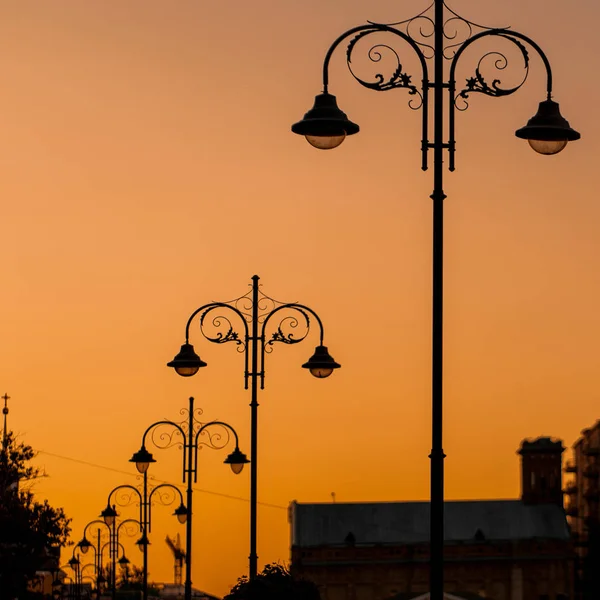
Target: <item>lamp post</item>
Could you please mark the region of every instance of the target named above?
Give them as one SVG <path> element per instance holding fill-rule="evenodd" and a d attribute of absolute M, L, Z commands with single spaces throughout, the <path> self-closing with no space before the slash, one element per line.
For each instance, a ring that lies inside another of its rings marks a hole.
<path fill-rule="evenodd" d="M 329 94 L 329 66 L 332 55 L 340 44 L 346 43 L 347 66 L 355 80 L 366 88 L 382 92 L 403 87 L 412 96 L 408 106 L 422 111 L 421 169 L 427 170 L 429 153 L 433 150 L 433 214 L 432 363 L 432 434 L 430 500 L 430 586 L 431 600 L 443 600 L 444 496 L 444 456 L 442 440 L 443 280 L 443 206 L 446 195 L 443 189 L 443 159 L 447 152 L 449 171 L 455 170 L 455 116 L 457 110 L 466 110 L 469 96 L 476 94 L 498 97 L 514 94 L 525 82 L 529 73 L 531 49 L 540 57 L 546 72 L 546 98 L 540 103 L 538 111 L 515 135 L 526 140 L 537 153 L 549 155 L 558 153 L 570 142 L 581 137 L 561 115 L 558 104 L 552 100 L 552 71 L 546 55 L 532 39 L 512 29 L 482 27 L 463 18 L 449 8 L 444 0 L 433 0 L 429 8 L 412 18 L 391 24 L 369 23 L 352 28 L 338 37 L 326 53 L 323 68 L 323 92 L 316 96 L 315 103 L 302 120 L 292 126 L 292 132 L 305 136 L 309 143 L 320 150 L 338 147 L 348 135 L 356 134 L 360 129 L 338 107 L 335 96 Z M 507 56 L 501 51 L 485 49 L 471 76 L 462 85 L 456 82 L 456 70 L 467 49 L 486 40 L 492 40 L 507 44 L 523 62 L 524 76 L 517 85 L 503 87 L 500 78 L 490 78 L 485 69 L 505 70 L 509 63 Z M 372 63 L 384 63 L 386 58 L 391 60 L 390 75 L 386 76 L 379 72 L 368 80 L 357 73 L 357 62 L 352 59 L 366 45 L 366 56 Z M 379 36 L 398 42 L 420 65 L 421 83 L 415 83 L 412 76 L 405 71 L 399 50 Z M 433 126 L 429 123 L 430 108 L 433 115 Z M 433 63 L 433 79 L 430 79 L 430 64 Z"/>
<path fill-rule="evenodd" d="M 69 598 L 72 600 L 80 600 L 81 569 L 81 565 L 79 559 L 75 555 L 75 551 L 76 547 L 73 551 L 71 559 L 67 562 L 68 566 L 72 569 L 73 573 L 72 583 L 69 589 Z"/>
<path fill-rule="evenodd" d="M 82 554 L 87 555 L 90 549 L 93 549 L 94 555 L 94 560 L 93 564 L 95 573 L 95 580 L 96 590 L 100 590 L 102 568 L 101 551 L 101 529 L 97 527 L 97 540 L 96 544 L 89 541 L 86 536 L 86 532 L 88 525 L 95 523 L 99 524 L 104 522 L 98 521 L 93 521 L 84 527 L 84 536 L 80 542 L 76 546 Z"/>
<path fill-rule="evenodd" d="M 142 491 L 131 485 L 126 484 L 115 487 L 108 495 L 106 510 L 115 505 L 113 502 L 121 506 L 126 506 L 137 500 L 139 505 L 139 519 L 142 535 L 137 543 L 143 554 L 142 585 L 142 594 L 143 600 L 147 600 L 148 596 L 148 547 L 149 543 L 148 534 L 151 530 L 151 513 L 152 503 L 155 496 L 157 501 L 164 505 L 170 505 L 178 497 L 180 502 L 173 514 L 181 524 L 186 522 L 188 513 L 183 501 L 183 495 L 177 487 L 165 482 L 156 486 L 148 491 L 147 470 L 142 473 L 143 479 Z"/>
<path fill-rule="evenodd" d="M 196 353 L 189 341 L 190 327 L 195 317 L 199 317 L 200 333 L 210 342 L 219 344 L 233 342 L 244 355 L 245 366 L 244 373 L 245 388 L 251 391 L 250 530 L 249 576 L 252 581 L 257 575 L 257 475 L 258 417 L 258 385 L 260 380 L 260 389 L 264 389 L 265 367 L 265 355 L 271 352 L 275 343 L 295 344 L 304 340 L 309 333 L 311 316 L 316 322 L 319 329 L 320 341 L 314 353 L 302 367 L 308 369 L 312 375 L 318 378 L 326 378 L 341 366 L 329 354 L 324 344 L 324 328 L 321 320 L 315 311 L 303 304 L 278 302 L 260 291 L 259 276 L 253 275 L 251 290 L 243 296 L 228 302 L 211 302 L 196 309 L 187 320 L 185 331 L 185 341 L 176 357 L 166 365 L 173 368 L 179 376 L 188 377 L 195 375 L 199 369 L 208 365 Z M 241 332 L 237 331 L 228 316 L 235 317 Z M 267 338 L 267 331 L 272 331 L 271 337 Z M 304 330 L 297 330 L 300 325 Z"/>
<path fill-rule="evenodd" d="M 229 465 L 234 473 L 238 474 L 242 471 L 244 464 L 249 462 L 245 454 L 240 451 L 237 432 L 229 424 L 219 421 L 213 421 L 202 424 L 196 417 L 194 406 L 194 398 L 190 396 L 187 412 L 187 420 L 180 423 L 168 420 L 157 421 L 149 426 L 143 434 L 141 448 L 132 457 L 130 461 L 135 463 L 139 472 L 145 475 L 151 463 L 156 461 L 146 447 L 146 442 L 149 435 L 154 446 L 160 449 L 165 449 L 175 445 L 182 448 L 182 482 L 187 483 L 186 498 L 187 506 L 185 522 L 186 526 L 186 574 L 184 596 L 186 600 L 191 600 L 192 596 L 191 567 L 192 563 L 192 542 L 193 490 L 192 485 L 197 482 L 198 462 L 198 448 L 203 445 L 215 449 L 223 449 L 229 441 L 229 433 L 233 434 L 235 441 L 235 449 L 226 458 L 224 463 Z M 220 433 L 211 436 L 210 429 L 217 428 L 225 432 L 224 441 Z M 177 516 L 182 523 L 183 513 L 180 512 Z M 171 433 L 165 432 L 162 427 L 170 429 Z M 206 433 L 207 439 L 201 438 Z M 180 508 L 185 508 L 182 501 Z M 154 435 L 158 431 L 160 435 Z"/>
<path fill-rule="evenodd" d="M 88 523 L 84 528 L 83 537 L 76 546 L 82 553 L 86 554 L 92 547 L 95 553 L 96 588 L 100 591 L 103 583 L 107 582 L 110 588 L 113 600 L 116 598 L 116 564 L 124 559 L 128 565 L 129 560 L 126 558 L 124 548 L 119 539 L 121 528 L 125 526 L 135 525 L 139 532 L 143 529 L 140 521 L 133 519 L 126 519 L 118 523 L 116 519 L 117 515 L 116 506 L 108 506 L 101 513 L 102 520 L 96 519 Z M 107 528 L 108 534 L 108 542 L 101 545 L 101 529 L 97 528 L 97 541 L 96 545 L 89 541 L 88 536 L 88 528 L 94 525 L 101 525 Z M 110 565 L 110 576 L 108 582 L 103 575 L 103 569 L 102 556 L 107 545 L 108 546 Z M 122 552 L 121 558 L 117 560 L 120 548 Z"/>

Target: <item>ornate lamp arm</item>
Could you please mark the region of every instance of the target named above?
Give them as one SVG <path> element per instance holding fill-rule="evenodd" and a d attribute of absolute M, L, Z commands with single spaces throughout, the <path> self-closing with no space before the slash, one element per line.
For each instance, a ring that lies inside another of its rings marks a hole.
<path fill-rule="evenodd" d="M 128 484 L 116 486 L 108 495 L 107 506 L 111 506 L 115 504 L 122 506 L 127 506 L 132 503 L 132 498 L 131 494 L 126 496 L 126 500 L 125 504 L 121 503 L 113 499 L 113 495 L 120 491 L 124 490 L 128 490 L 136 493 L 138 498 L 140 508 L 139 512 L 140 514 L 139 521 L 142 522 L 143 520 L 143 508 L 144 500 L 141 493 L 137 488 L 133 486 Z"/>
<path fill-rule="evenodd" d="M 219 426 L 223 427 L 234 435 L 235 443 L 235 449 L 239 451 L 239 442 L 238 435 L 234 428 L 225 422 L 217 421 L 211 421 L 199 427 L 194 436 L 193 449 L 194 447 L 194 466 L 193 471 L 195 484 L 197 481 L 197 473 L 199 437 L 204 431 L 213 426 Z M 222 448 L 227 444 L 223 444 Z"/>
<path fill-rule="evenodd" d="M 184 448 L 182 461 L 183 475 L 184 481 L 187 465 L 187 459 L 185 449 L 187 445 L 187 440 L 186 433 L 179 423 L 168 420 L 162 420 L 154 423 L 147 427 L 142 436 L 142 449 L 145 450 L 147 436 L 152 430 L 159 426 L 164 425 L 172 426 L 182 436 Z M 171 440 L 170 440 L 165 448 L 171 446 Z M 161 434 L 161 438 L 166 436 L 168 434 Z M 155 446 L 157 444 L 153 442 Z"/>
<path fill-rule="evenodd" d="M 230 310 L 237 315 L 244 326 L 244 341 L 238 341 L 238 343 L 245 343 L 249 335 L 249 328 L 243 313 L 234 306 L 223 302 L 213 302 L 204 305 L 195 310 L 188 319 L 185 330 L 185 335 L 186 343 L 189 343 L 189 331 L 195 316 L 201 313 L 200 322 L 201 327 L 207 314 L 216 309 L 223 308 Z M 230 324 L 230 330 L 224 335 L 219 333 L 215 339 L 205 335 L 208 340 L 217 343 L 224 343 L 224 342 L 237 340 L 238 338 Z M 230 336 L 234 334 L 235 338 Z"/>
<path fill-rule="evenodd" d="M 93 525 L 97 525 L 101 524 L 102 526 L 106 527 L 110 535 L 111 531 L 111 527 L 105 523 L 105 521 L 100 519 L 96 519 L 91 521 L 84 527 L 83 536 L 86 540 L 87 538 L 87 532 L 89 527 Z"/>
<path fill-rule="evenodd" d="M 155 493 L 162 489 L 163 491 L 167 488 L 176 491 L 179 496 L 181 506 L 184 506 L 183 495 L 180 489 L 176 486 L 169 483 L 163 483 L 154 487 L 150 492 L 147 499 L 148 505 L 148 517 L 147 522 L 148 532 L 152 531 L 151 530 L 151 521 L 152 499 Z M 167 505 L 173 502 L 163 502 L 162 499 L 163 495 L 162 492 L 158 494 L 161 504 Z"/>
<path fill-rule="evenodd" d="M 323 67 L 323 89 L 324 93 L 328 93 L 329 78 L 329 64 L 332 56 L 337 47 L 347 38 L 354 34 L 359 34 L 351 42 L 347 49 L 347 61 L 351 64 L 351 56 L 355 43 L 364 36 L 376 32 L 389 32 L 400 37 L 410 45 L 416 53 L 421 65 L 423 74 L 424 90 L 426 86 L 425 82 L 428 82 L 428 68 L 425 56 L 417 43 L 408 35 L 390 25 L 370 23 L 352 28 L 339 36 L 330 47 L 325 57 Z M 369 84 L 366 86 L 377 90 L 376 84 Z M 384 80 L 382 76 L 380 83 Z"/>
<path fill-rule="evenodd" d="M 497 28 L 482 31 L 473 35 L 456 47 L 455 52 L 450 64 L 448 84 L 449 101 L 448 105 L 449 115 L 449 171 L 455 171 L 455 120 L 456 110 L 465 110 L 468 105 L 466 100 L 470 93 L 482 93 L 489 96 L 498 97 L 509 95 L 514 93 L 520 89 L 528 78 L 529 70 L 529 55 L 527 49 L 519 40 L 524 41 L 539 54 L 546 70 L 546 86 L 547 100 L 551 100 L 553 87 L 553 79 L 551 66 L 547 57 L 539 45 L 526 35 L 506 28 Z M 514 44 L 521 53 L 524 63 L 525 75 L 518 85 L 508 88 L 501 88 L 499 79 L 494 79 L 491 84 L 487 83 L 481 71 L 482 62 L 487 58 L 492 56 L 496 57 L 495 63 L 496 69 L 504 69 L 508 64 L 508 59 L 503 53 L 491 51 L 486 53 L 479 60 L 475 72 L 475 76 L 467 79 L 467 86 L 457 94 L 456 89 L 456 71 L 458 63 L 465 50 L 475 42 L 488 37 L 499 37 L 507 40 Z M 464 102 L 464 107 L 460 108 L 457 103 L 460 98 Z"/>

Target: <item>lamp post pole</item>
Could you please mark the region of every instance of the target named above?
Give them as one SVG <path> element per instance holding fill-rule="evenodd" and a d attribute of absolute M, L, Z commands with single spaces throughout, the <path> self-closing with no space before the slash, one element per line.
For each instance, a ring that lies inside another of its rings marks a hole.
<path fill-rule="evenodd" d="M 166 366 L 173 367 L 179 376 L 187 377 L 195 375 L 199 369 L 208 365 L 196 353 L 189 341 L 191 324 L 198 315 L 201 334 L 210 342 L 221 344 L 233 341 L 243 353 L 245 362 L 244 379 L 246 389 L 250 388 L 251 398 L 250 527 L 249 577 L 252 581 L 257 575 L 258 556 L 257 551 L 257 486 L 258 450 L 258 389 L 264 389 L 265 364 L 265 354 L 271 352 L 274 343 L 295 344 L 304 340 L 309 333 L 311 317 L 317 323 L 320 335 L 320 342 L 313 355 L 302 367 L 308 369 L 316 378 L 325 378 L 341 366 L 330 356 L 324 344 L 324 329 L 321 319 L 312 309 L 302 304 L 279 302 L 261 292 L 258 275 L 253 275 L 251 290 L 243 296 L 228 302 L 211 302 L 196 309 L 188 319 L 185 331 L 185 341 L 176 357 Z M 230 315 L 236 320 L 240 333 L 229 319 Z M 272 331 L 271 337 L 267 339 L 267 331 Z M 304 327 L 304 331 L 297 330 L 297 326 Z"/>
<path fill-rule="evenodd" d="M 411 96 L 410 107 L 422 112 L 421 168 L 427 171 L 429 150 L 433 150 L 433 191 L 431 195 L 433 206 L 432 315 L 432 444 L 430 458 L 430 600 L 443 600 L 444 504 L 443 399 L 442 394 L 443 368 L 443 245 L 445 192 L 443 188 L 444 156 L 447 151 L 449 171 L 455 169 L 455 115 L 457 110 L 466 110 L 469 96 L 477 93 L 493 97 L 507 96 L 515 92 L 524 84 L 529 72 L 531 48 L 536 52 L 544 65 L 547 77 L 546 99 L 540 103 L 538 113 L 523 127 L 516 132 L 517 137 L 527 140 L 536 152 L 549 155 L 559 153 L 569 141 L 577 140 L 580 136 L 561 115 L 557 104 L 552 99 L 552 72 L 547 58 L 539 46 L 527 36 L 511 29 L 482 27 L 461 17 L 442 0 L 435 0 L 428 8 L 414 17 L 400 22 L 385 24 L 371 22 L 351 29 L 339 36 L 326 53 L 323 69 L 323 92 L 316 97 L 314 106 L 301 121 L 292 126 L 292 132 L 305 136 L 309 143 L 318 149 L 331 149 L 340 145 L 348 135 L 356 134 L 360 129 L 338 108 L 335 96 L 329 93 L 329 63 L 335 49 L 343 42 L 347 42 L 346 58 L 349 71 L 359 84 L 379 92 L 404 87 Z M 512 87 L 503 87 L 500 78 L 489 78 L 486 69 L 504 70 L 510 62 L 502 51 L 486 51 L 475 65 L 474 75 L 466 80 L 465 88 L 457 88 L 456 69 L 465 49 L 482 39 L 495 40 L 509 45 L 522 60 L 524 75 L 520 83 Z M 413 78 L 404 69 L 400 51 L 393 45 L 380 40 L 385 34 L 416 58 L 421 67 L 421 85 L 413 84 Z M 366 45 L 366 57 L 373 63 L 379 63 L 376 76 L 364 79 L 351 59 Z M 386 59 L 390 60 L 390 75 L 381 74 Z M 431 96 L 433 101 L 433 128 L 429 123 L 429 111 Z M 433 82 L 429 77 L 429 65 L 433 60 Z M 375 44 L 367 44 L 368 39 L 376 39 Z"/>
<path fill-rule="evenodd" d="M 239 442 L 237 433 L 233 427 L 223 421 L 213 421 L 202 424 L 196 417 L 194 406 L 194 398 L 190 396 L 187 412 L 187 421 L 180 423 L 168 420 L 157 421 L 149 426 L 143 434 L 141 449 L 133 455 L 130 461 L 135 463 L 139 472 L 145 475 L 151 463 L 156 461 L 146 447 L 146 442 L 149 436 L 154 446 L 161 449 L 168 448 L 172 446 L 181 446 L 182 441 L 183 482 L 187 483 L 186 496 L 187 505 L 186 516 L 186 574 L 184 594 L 185 600 L 192 600 L 192 582 L 191 578 L 192 554 L 193 483 L 197 483 L 198 463 L 198 447 L 204 445 L 214 449 L 222 449 L 228 444 L 231 433 L 235 441 L 235 450 L 228 455 L 224 462 L 229 465 L 234 473 L 238 474 L 242 471 L 244 464 L 249 462 L 246 456 L 239 449 Z M 210 430 L 214 428 L 219 428 L 226 433 L 223 444 L 219 444 L 221 436 L 210 436 Z M 165 426 L 171 430 L 170 434 L 158 429 Z M 203 434 L 207 435 L 206 439 L 199 439 Z M 155 431 L 160 431 L 160 435 L 155 436 Z"/>

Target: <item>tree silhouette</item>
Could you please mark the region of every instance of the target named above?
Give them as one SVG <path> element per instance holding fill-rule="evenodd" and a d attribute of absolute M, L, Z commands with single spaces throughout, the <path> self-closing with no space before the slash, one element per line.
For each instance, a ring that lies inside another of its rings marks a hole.
<path fill-rule="evenodd" d="M 40 476 L 40 470 L 28 464 L 36 454 L 30 446 L 16 441 L 12 433 L 7 433 L 6 443 L 0 450 L 0 600 L 26 597 L 28 582 L 34 579 L 36 571 L 41 570 L 52 556 L 58 556 L 59 549 L 67 544 L 70 520 L 66 516 L 62 508 L 55 509 L 45 500 L 41 502 L 36 501 L 32 489 L 32 482 Z"/>
<path fill-rule="evenodd" d="M 294 578 L 287 567 L 276 562 L 265 566 L 263 570 L 252 582 L 245 575 L 239 578 L 237 583 L 223 600 L 321 600 L 317 585 L 310 581 Z"/>

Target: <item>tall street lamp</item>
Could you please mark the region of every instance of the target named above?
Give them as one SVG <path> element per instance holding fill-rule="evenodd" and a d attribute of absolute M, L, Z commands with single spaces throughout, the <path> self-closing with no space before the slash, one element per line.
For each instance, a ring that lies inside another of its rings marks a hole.
<path fill-rule="evenodd" d="M 151 512 L 153 500 L 157 501 L 161 504 L 169 505 L 179 498 L 179 505 L 173 513 L 181 524 L 187 521 L 187 509 L 184 504 L 182 492 L 174 485 L 167 483 L 162 483 L 148 490 L 147 469 L 143 474 L 142 492 L 135 487 L 128 484 L 117 486 L 109 493 L 107 501 L 107 509 L 112 511 L 111 506 L 128 506 L 137 501 L 139 508 L 139 522 L 141 526 L 141 536 L 137 543 L 143 554 L 142 581 L 142 600 L 147 600 L 148 596 L 148 547 L 149 543 L 148 534 L 151 530 Z"/>
<path fill-rule="evenodd" d="M 146 447 L 147 436 L 156 448 L 163 449 L 175 446 L 182 448 L 183 482 L 187 483 L 186 537 L 186 574 L 184 594 L 185 600 L 192 600 L 191 568 L 192 564 L 192 515 L 193 483 L 197 483 L 198 461 L 198 446 L 207 446 L 213 449 L 222 449 L 227 445 L 232 434 L 235 441 L 235 449 L 226 458 L 224 463 L 229 465 L 235 474 L 241 473 L 245 464 L 249 462 L 245 454 L 240 451 L 238 436 L 234 428 L 225 422 L 213 421 L 203 424 L 197 418 L 202 412 L 194 409 L 194 398 L 190 396 L 187 412 L 187 420 L 178 423 L 170 420 L 161 420 L 150 425 L 143 434 L 141 448 L 130 458 L 140 473 L 146 474 L 151 463 L 156 461 Z M 180 520 L 184 514 L 176 512 Z M 217 433 L 211 434 L 212 429 L 217 429 Z M 185 508 L 182 501 L 180 508 Z"/>
<path fill-rule="evenodd" d="M 389 24 L 371 22 L 348 30 L 337 38 L 326 53 L 323 68 L 323 92 L 316 96 L 315 103 L 302 120 L 292 126 L 292 132 L 305 136 L 309 143 L 318 149 L 331 149 L 341 144 L 346 136 L 356 134 L 360 128 L 338 108 L 335 96 L 329 94 L 329 64 L 333 53 L 340 44 L 346 43 L 346 61 L 351 74 L 364 87 L 378 91 L 405 88 L 411 96 L 409 107 L 422 110 L 421 168 L 428 169 L 429 150 L 433 151 L 433 250 L 432 381 L 432 425 L 430 527 L 430 591 L 432 600 L 443 600 L 444 498 L 444 455 L 442 443 L 442 419 L 443 209 L 445 194 L 443 188 L 443 159 L 447 151 L 449 171 L 455 170 L 455 115 L 457 110 L 466 110 L 469 96 L 477 93 L 493 97 L 500 97 L 513 94 L 523 85 L 529 73 L 530 51 L 535 51 L 541 59 L 546 71 L 546 97 L 539 105 L 538 111 L 525 126 L 516 131 L 516 136 L 526 140 L 537 153 L 548 155 L 559 153 L 570 142 L 581 137 L 560 114 L 559 105 L 552 98 L 552 73 L 548 59 L 539 46 L 528 37 L 512 29 L 483 27 L 465 19 L 449 8 L 443 0 L 433 0 L 432 4 L 424 11 L 412 18 Z M 488 40 L 494 40 L 508 45 L 522 61 L 523 77 L 517 85 L 504 87 L 497 74 L 510 64 L 505 52 L 485 48 L 471 76 L 462 85 L 456 82 L 456 70 L 466 50 Z M 360 61 L 352 61 L 362 49 L 366 49 L 366 58 L 375 64 L 391 60 L 390 75 L 383 75 L 381 69 L 369 80 L 356 73 Z M 404 69 L 400 51 L 391 42 L 383 41 L 384 36 L 399 43 L 420 64 L 420 85 Z M 490 67 L 497 70 L 491 79 L 488 73 Z M 433 127 L 429 122 L 430 107 L 433 115 Z M 433 81 L 429 76 L 433 62 Z"/>
<path fill-rule="evenodd" d="M 318 378 L 326 378 L 341 366 L 330 355 L 324 343 L 324 328 L 321 320 L 315 311 L 303 304 L 279 302 L 260 291 L 259 276 L 253 275 L 251 290 L 243 296 L 229 302 L 211 302 L 196 309 L 188 319 L 185 330 L 185 341 L 176 357 L 166 365 L 173 368 L 179 376 L 188 377 L 195 375 L 199 369 L 208 365 L 196 353 L 189 341 L 190 327 L 195 317 L 199 317 L 200 333 L 210 342 L 221 344 L 233 342 L 244 356 L 245 365 L 244 374 L 245 389 L 251 390 L 250 531 L 249 575 L 252 581 L 257 575 L 257 472 L 258 416 L 258 384 L 260 380 L 260 389 L 264 389 L 265 367 L 265 355 L 271 352 L 275 343 L 295 344 L 304 340 L 308 335 L 312 317 L 317 324 L 319 331 L 319 343 L 314 353 L 302 367 L 308 369 L 312 375 Z M 233 317 L 238 327 L 231 321 L 229 317 Z"/>

